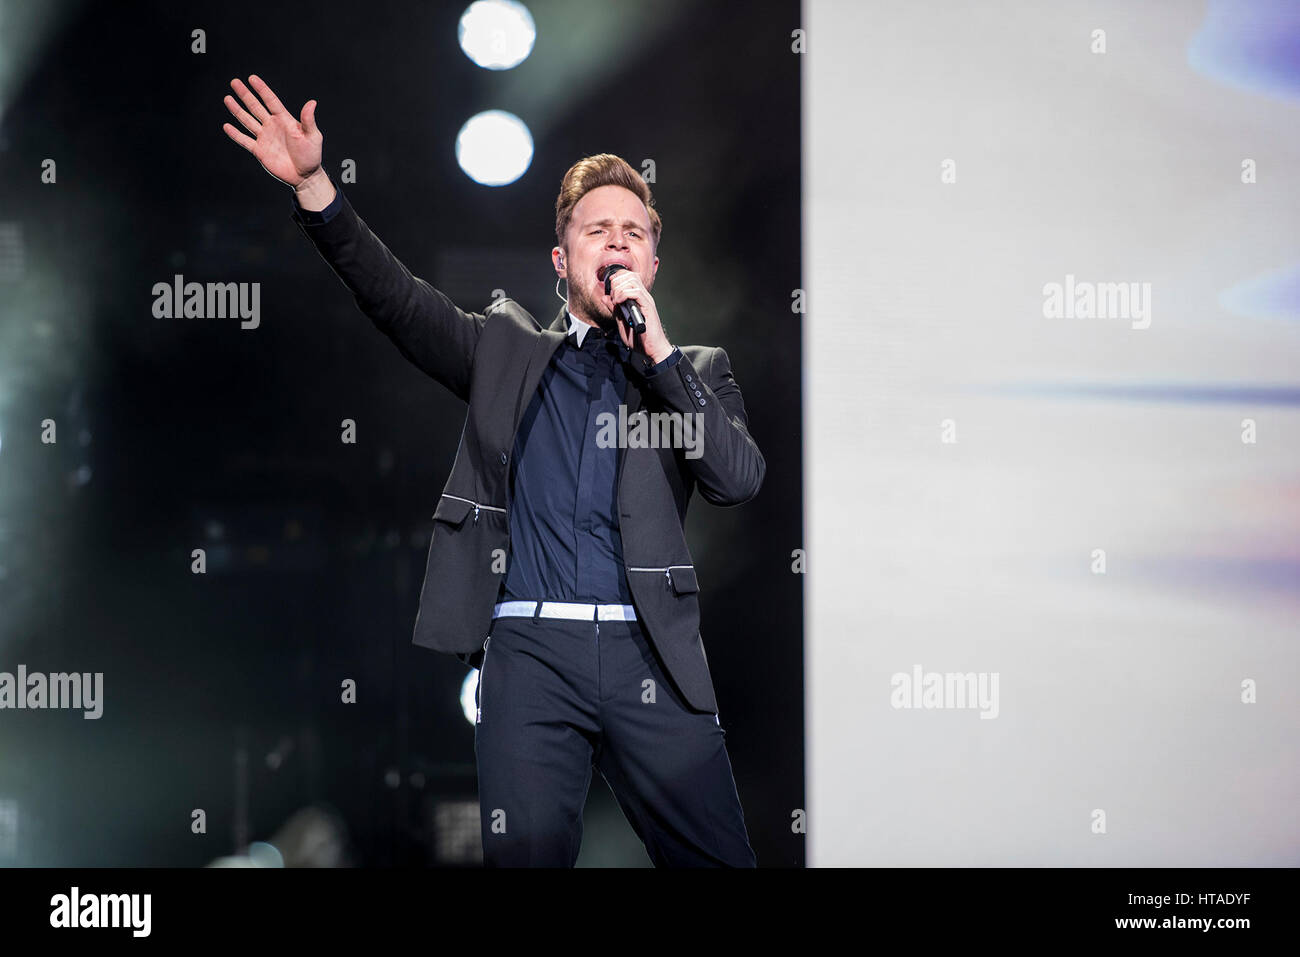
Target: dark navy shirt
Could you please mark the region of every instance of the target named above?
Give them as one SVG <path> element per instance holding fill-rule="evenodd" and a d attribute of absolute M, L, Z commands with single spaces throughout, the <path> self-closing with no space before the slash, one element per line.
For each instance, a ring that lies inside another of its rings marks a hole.
<path fill-rule="evenodd" d="M 619 448 L 601 448 L 597 440 L 604 412 L 618 422 L 631 355 L 615 330 L 605 331 L 576 320 L 570 312 L 568 336 L 555 353 L 523 415 L 514 442 L 511 471 L 510 531 L 511 552 L 498 600 L 540 600 L 632 604 L 623 559 L 618 517 L 617 478 Z M 324 211 L 304 211 L 293 197 L 295 212 L 306 225 L 328 222 L 341 208 L 341 191 Z M 675 365 L 682 355 L 676 348 L 668 358 L 639 374 L 648 379 Z"/>
<path fill-rule="evenodd" d="M 601 448 L 596 440 L 604 412 L 617 419 L 625 395 L 627 348 L 616 336 L 612 340 L 594 327 L 577 328 L 570 316 L 570 333 L 556 352 L 522 418 L 514 443 L 510 517 L 511 555 L 502 591 L 503 600 L 523 599 L 630 604 L 617 511 L 618 447 Z"/>

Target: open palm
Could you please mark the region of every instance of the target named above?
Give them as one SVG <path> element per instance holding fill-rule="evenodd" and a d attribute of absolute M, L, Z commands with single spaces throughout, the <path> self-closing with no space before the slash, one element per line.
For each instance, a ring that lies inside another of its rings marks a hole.
<path fill-rule="evenodd" d="M 234 117 L 239 120 L 252 136 L 242 133 L 231 123 L 223 123 L 223 129 L 230 138 L 253 154 L 271 175 L 290 186 L 297 187 L 321 166 L 323 136 L 314 122 L 315 99 L 308 101 L 303 107 L 300 120 L 289 113 L 270 88 L 256 75 L 250 75 L 251 90 L 238 79 L 231 80 L 231 85 L 246 109 L 230 95 L 225 95 L 224 102 Z"/>

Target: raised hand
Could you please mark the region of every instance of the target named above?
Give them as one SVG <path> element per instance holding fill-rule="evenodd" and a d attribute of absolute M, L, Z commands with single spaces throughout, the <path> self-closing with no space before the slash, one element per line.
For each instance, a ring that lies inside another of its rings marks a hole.
<path fill-rule="evenodd" d="M 278 180 L 296 189 L 321 169 L 323 136 L 314 121 L 315 100 L 310 100 L 303 106 L 300 120 L 289 113 L 270 88 L 256 75 L 249 75 L 252 91 L 237 78 L 230 83 L 245 108 L 232 96 L 226 94 L 224 101 L 233 116 L 240 121 L 252 136 L 240 132 L 230 123 L 223 124 L 223 129 L 230 138 L 253 154 L 267 171 Z"/>

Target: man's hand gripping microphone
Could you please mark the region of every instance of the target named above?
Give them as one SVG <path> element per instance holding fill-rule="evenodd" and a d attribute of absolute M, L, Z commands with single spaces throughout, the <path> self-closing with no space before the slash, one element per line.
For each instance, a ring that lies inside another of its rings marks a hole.
<path fill-rule="evenodd" d="M 617 304 L 616 308 L 625 324 L 635 334 L 644 334 L 646 330 L 644 319 L 641 311 L 635 301 L 626 300 Z M 605 268 L 604 278 L 605 295 L 612 295 L 611 278 L 617 271 L 627 268 L 620 264 L 614 263 Z"/>

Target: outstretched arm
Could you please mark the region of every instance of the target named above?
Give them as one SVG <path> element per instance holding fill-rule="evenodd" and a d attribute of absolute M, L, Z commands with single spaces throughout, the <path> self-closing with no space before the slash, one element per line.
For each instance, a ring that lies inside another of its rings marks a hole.
<path fill-rule="evenodd" d="M 318 212 L 332 206 L 337 211 L 326 221 L 307 222 L 295 214 L 295 221 L 354 297 L 359 307 L 411 362 L 463 400 L 468 401 L 474 351 L 486 317 L 464 311 L 423 280 L 413 276 L 364 223 L 341 192 L 330 181 L 321 164 L 323 137 L 314 120 L 316 100 L 306 102 L 297 120 L 258 76 L 248 78 L 258 96 L 236 78 L 231 85 L 240 98 L 225 96 L 227 107 L 252 135 L 244 135 L 227 122 L 223 127 L 229 137 L 254 155 L 270 175 L 294 188 L 296 202 L 303 210 Z"/>

